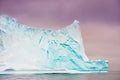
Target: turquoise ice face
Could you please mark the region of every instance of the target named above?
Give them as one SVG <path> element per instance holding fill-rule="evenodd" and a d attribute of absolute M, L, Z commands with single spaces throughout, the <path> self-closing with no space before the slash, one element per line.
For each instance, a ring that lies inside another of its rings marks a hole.
<path fill-rule="evenodd" d="M 8 16 L 1 16 L 0 19 L 0 70 L 3 71 L 11 69 L 14 70 L 65 70 L 69 73 L 73 72 L 77 73 L 82 72 L 102 72 L 107 71 L 108 67 L 108 61 L 99 60 L 93 61 L 89 61 L 89 60 L 86 55 L 84 49 L 81 35 L 80 30 L 79 22 L 76 20 L 70 25 L 69 25 L 64 28 L 57 30 L 47 30 L 38 28 L 34 28 L 18 23 L 15 19 Z"/>

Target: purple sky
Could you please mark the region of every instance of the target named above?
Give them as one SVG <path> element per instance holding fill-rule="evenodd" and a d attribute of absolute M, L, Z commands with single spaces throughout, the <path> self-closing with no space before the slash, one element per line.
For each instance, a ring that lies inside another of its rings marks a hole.
<path fill-rule="evenodd" d="M 86 0 L 34 0 L 36 1 L 30 0 L 0 0 L 0 14 L 6 14 L 19 19 L 20 21 L 24 21 L 28 23 L 31 19 L 31 21 L 35 21 L 36 25 L 37 24 L 41 22 L 43 23 L 54 24 L 64 24 L 69 23 L 76 19 L 83 23 L 94 21 L 100 22 L 111 23 L 119 23 L 120 21 L 120 0 Z"/>

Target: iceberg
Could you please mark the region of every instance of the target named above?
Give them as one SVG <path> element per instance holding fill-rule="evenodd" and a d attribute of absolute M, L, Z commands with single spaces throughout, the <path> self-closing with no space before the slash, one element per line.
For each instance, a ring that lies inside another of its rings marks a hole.
<path fill-rule="evenodd" d="M 76 20 L 71 24 L 63 28 L 58 30 L 46 29 L 39 28 L 35 28 L 22 24 L 21 24 L 15 19 L 5 15 L 1 16 L 0 17 L 0 73 L 18 73 L 22 72 L 22 73 L 26 72 L 31 73 L 29 72 L 36 73 L 83 73 L 102 72 L 107 72 L 108 68 L 108 61 L 106 60 L 89 60 L 85 53 L 84 47 L 83 45 L 82 38 L 80 30 L 80 25 L 79 21 Z"/>

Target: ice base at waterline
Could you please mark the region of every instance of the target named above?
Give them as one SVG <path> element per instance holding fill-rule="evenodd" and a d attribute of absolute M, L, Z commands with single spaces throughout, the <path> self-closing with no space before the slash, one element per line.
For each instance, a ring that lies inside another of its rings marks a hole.
<path fill-rule="evenodd" d="M 39 28 L 33 28 L 29 26 L 18 23 L 16 19 L 15 19 L 5 15 L 0 17 L 0 73 L 4 72 L 9 73 L 31 72 L 30 71 L 37 73 L 79 73 L 98 72 L 106 72 L 108 68 L 108 61 L 106 60 L 89 60 L 84 51 L 84 49 L 81 35 L 79 22 L 76 20 L 71 24 L 61 29 L 57 30 L 51 30 Z"/>

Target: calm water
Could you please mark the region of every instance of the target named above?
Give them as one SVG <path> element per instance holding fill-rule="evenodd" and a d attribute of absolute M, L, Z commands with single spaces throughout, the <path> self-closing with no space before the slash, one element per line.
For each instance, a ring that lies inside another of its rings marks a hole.
<path fill-rule="evenodd" d="M 36 74 L 32 75 L 34 74 L 30 74 L 28 75 L 29 74 L 21 75 L 23 74 L 19 75 L 0 75 L 0 80 L 120 80 L 120 72 L 110 72 L 106 73 L 90 73 L 84 74 L 86 73 L 82 74 Z"/>

